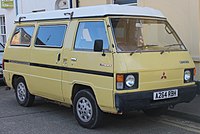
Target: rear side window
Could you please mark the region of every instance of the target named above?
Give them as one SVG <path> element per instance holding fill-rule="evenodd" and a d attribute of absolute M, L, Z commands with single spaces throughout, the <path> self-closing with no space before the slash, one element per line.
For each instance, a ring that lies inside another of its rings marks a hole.
<path fill-rule="evenodd" d="M 16 27 L 15 31 L 12 37 L 10 45 L 11 44 L 13 46 L 30 46 L 32 37 L 34 31 L 34 27 L 32 26 L 27 26 L 23 27 Z"/>
<path fill-rule="evenodd" d="M 77 34 L 76 39 L 75 46 L 75 50 L 86 50 L 93 51 L 94 47 L 94 44 L 95 40 L 103 40 L 103 50 L 108 49 L 109 45 L 106 31 L 104 22 L 103 21 L 99 21 L 97 22 L 80 22 L 79 25 Z"/>
<path fill-rule="evenodd" d="M 39 26 L 38 32 L 36 38 L 35 45 L 41 47 L 62 47 L 67 26 L 65 25 L 49 25 L 47 26 Z"/>

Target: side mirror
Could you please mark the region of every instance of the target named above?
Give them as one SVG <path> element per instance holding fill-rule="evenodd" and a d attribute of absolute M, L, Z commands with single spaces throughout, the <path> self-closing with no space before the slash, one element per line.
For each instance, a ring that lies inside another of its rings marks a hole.
<path fill-rule="evenodd" d="M 103 40 L 95 40 L 94 45 L 94 52 L 102 52 L 103 50 Z"/>

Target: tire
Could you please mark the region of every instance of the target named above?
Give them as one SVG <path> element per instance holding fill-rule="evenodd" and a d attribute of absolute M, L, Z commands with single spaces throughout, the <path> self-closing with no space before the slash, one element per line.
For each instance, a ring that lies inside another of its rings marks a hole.
<path fill-rule="evenodd" d="M 16 81 L 15 89 L 15 93 L 17 101 L 21 106 L 27 107 L 32 106 L 33 102 L 34 102 L 35 96 L 31 94 L 28 90 L 25 80 L 21 77 L 19 77 Z"/>
<path fill-rule="evenodd" d="M 94 97 L 89 91 L 85 90 L 81 90 L 75 95 L 73 103 L 73 111 L 75 118 L 77 121 L 82 127 L 90 129 L 95 128 L 99 126 L 102 118 L 102 112 L 98 106 L 96 101 Z"/>
<path fill-rule="evenodd" d="M 155 116 L 153 117 L 157 116 L 160 116 L 166 113 L 168 109 L 168 107 L 158 107 L 160 108 L 147 109 L 142 111 L 148 116 Z"/>

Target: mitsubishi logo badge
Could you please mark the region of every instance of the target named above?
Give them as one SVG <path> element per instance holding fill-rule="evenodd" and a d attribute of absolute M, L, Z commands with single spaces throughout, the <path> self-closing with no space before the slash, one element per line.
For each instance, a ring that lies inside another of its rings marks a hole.
<path fill-rule="evenodd" d="M 161 77 L 161 79 L 167 79 L 166 73 L 164 71 Z"/>

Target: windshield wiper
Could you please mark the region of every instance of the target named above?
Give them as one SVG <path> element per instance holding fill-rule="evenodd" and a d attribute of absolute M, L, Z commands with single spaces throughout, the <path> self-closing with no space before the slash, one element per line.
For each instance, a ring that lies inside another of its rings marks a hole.
<path fill-rule="evenodd" d="M 176 46 L 180 46 L 181 48 L 182 44 L 170 44 L 172 45 L 167 45 L 163 47 L 169 47 Z"/>
<path fill-rule="evenodd" d="M 140 46 L 134 51 L 130 53 L 130 55 L 131 57 L 134 53 L 139 52 L 141 53 L 143 49 L 147 49 L 149 47 L 154 47 L 159 45 L 143 45 L 145 46 Z"/>
<path fill-rule="evenodd" d="M 142 47 L 154 47 L 159 45 L 151 45 L 147 44 L 149 45 L 145 45 Z"/>
<path fill-rule="evenodd" d="M 170 48 L 174 46 L 180 46 L 181 49 L 182 44 L 170 44 L 172 45 L 167 45 L 163 47 L 169 47 L 165 50 L 161 51 L 160 55 L 161 53 L 161 55 L 165 52 L 169 51 Z"/>
<path fill-rule="evenodd" d="M 145 46 L 138 46 L 137 49 L 130 53 L 130 57 L 131 56 L 135 53 L 138 52 L 140 52 L 140 54 Z"/>
<path fill-rule="evenodd" d="M 142 51 L 143 50 L 139 48 L 137 49 L 129 54 L 131 55 L 129 56 L 132 56 L 134 53 L 139 52 L 141 53 Z"/>

